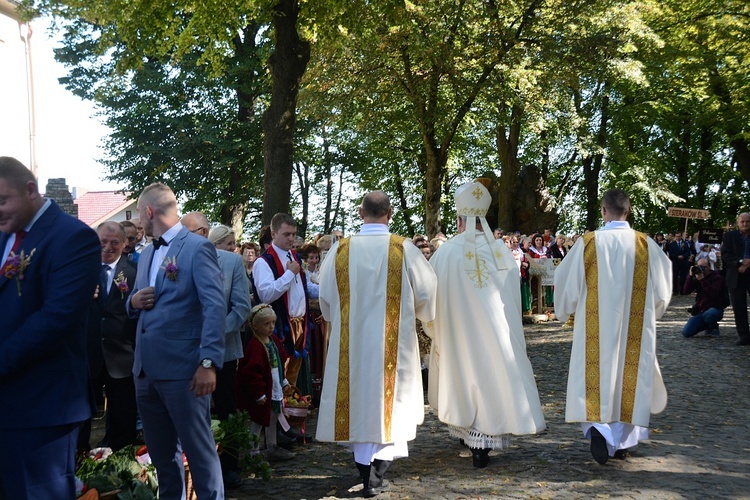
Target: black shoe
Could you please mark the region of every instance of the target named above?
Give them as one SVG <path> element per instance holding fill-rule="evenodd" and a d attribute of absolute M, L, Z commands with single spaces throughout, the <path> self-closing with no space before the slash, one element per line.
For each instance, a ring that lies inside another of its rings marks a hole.
<path fill-rule="evenodd" d="M 591 441 L 590 450 L 593 457 L 598 463 L 604 465 L 609 458 L 606 440 L 596 428 L 592 427 L 591 432 Z"/>
<path fill-rule="evenodd" d="M 488 464 L 490 460 L 489 455 L 489 449 L 477 449 L 471 448 L 472 452 L 473 466 L 477 468 L 485 468 Z"/>
<path fill-rule="evenodd" d="M 388 480 L 383 479 L 381 486 L 377 487 L 370 487 L 362 490 L 363 497 L 367 498 L 371 498 L 376 496 L 381 493 L 386 491 L 390 488 L 390 484 Z"/>
<path fill-rule="evenodd" d="M 620 460 L 625 460 L 628 456 L 628 450 L 626 449 L 621 449 L 615 451 L 613 458 Z"/>
<path fill-rule="evenodd" d="M 741 346 L 746 345 L 750 345 L 750 338 L 746 338 L 746 337 L 744 338 L 739 338 L 741 339 L 736 342 L 736 345 Z"/>
<path fill-rule="evenodd" d="M 223 474 L 224 485 L 226 489 L 234 489 L 238 488 L 243 484 L 243 480 L 241 476 L 238 471 L 233 470 L 228 471 L 224 471 Z"/>

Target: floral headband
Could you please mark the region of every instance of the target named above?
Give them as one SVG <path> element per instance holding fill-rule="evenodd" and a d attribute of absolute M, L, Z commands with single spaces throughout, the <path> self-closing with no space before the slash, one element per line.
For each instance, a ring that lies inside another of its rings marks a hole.
<path fill-rule="evenodd" d="M 271 305 L 263 303 L 253 307 L 251 310 L 249 317 L 250 323 L 252 326 L 255 316 L 263 310 L 265 309 L 269 309 L 273 310 L 271 306 Z M 275 311 L 274 314 L 275 316 Z"/>

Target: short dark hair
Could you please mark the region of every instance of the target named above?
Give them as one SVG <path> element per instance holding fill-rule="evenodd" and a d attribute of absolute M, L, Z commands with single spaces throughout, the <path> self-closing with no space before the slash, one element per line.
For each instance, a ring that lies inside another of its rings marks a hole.
<path fill-rule="evenodd" d="M 292 227 L 297 227 L 297 223 L 295 219 L 291 215 L 284 213 L 278 213 L 273 216 L 270 224 L 271 230 L 275 232 L 280 231 L 282 224 L 286 224 Z"/>
<path fill-rule="evenodd" d="M 390 201 L 386 193 L 380 190 L 376 190 L 369 193 L 363 198 L 361 206 L 363 216 L 375 218 L 380 218 L 386 216 L 391 208 Z"/>
<path fill-rule="evenodd" d="M 119 224 L 124 228 L 122 229 L 129 228 L 136 229 L 137 231 L 137 228 L 135 224 L 129 220 L 124 220 L 119 222 Z"/>
<path fill-rule="evenodd" d="M 604 193 L 601 203 L 607 210 L 617 216 L 623 216 L 628 214 L 631 210 L 631 205 L 629 197 L 625 191 L 620 189 L 610 189 Z"/>
<path fill-rule="evenodd" d="M 262 250 L 265 245 L 270 245 L 272 242 L 271 228 L 270 225 L 266 225 L 261 228 L 259 234 L 259 245 Z"/>
<path fill-rule="evenodd" d="M 13 187 L 19 191 L 24 190 L 27 183 L 32 182 L 36 183 L 37 181 L 32 172 L 19 161 L 13 157 L 3 156 L 0 159 L 0 179 L 4 179 Z"/>

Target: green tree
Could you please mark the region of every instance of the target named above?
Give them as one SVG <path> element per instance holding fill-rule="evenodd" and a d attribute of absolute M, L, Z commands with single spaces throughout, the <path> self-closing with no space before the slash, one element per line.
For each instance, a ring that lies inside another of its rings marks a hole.
<path fill-rule="evenodd" d="M 148 142 L 143 146 L 161 150 L 161 157 L 152 151 L 153 161 L 140 163 L 159 173 L 169 170 L 190 181 L 191 190 L 180 193 L 190 195 L 202 193 L 201 172 L 219 158 L 244 162 L 230 164 L 219 190 L 213 189 L 217 197 L 228 198 L 229 208 L 218 211 L 238 227 L 250 193 L 242 190 L 243 178 L 257 176 L 244 160 L 250 156 L 264 161 L 262 220 L 267 223 L 275 212 L 288 211 L 291 179 L 298 85 L 309 58 L 309 44 L 297 35 L 299 3 L 295 0 L 212 2 L 185 0 L 178 3 L 144 0 L 101 2 L 90 0 L 29 0 L 31 12 L 49 14 L 72 21 L 75 30 L 94 30 L 95 36 L 89 39 L 89 54 L 110 62 L 107 73 L 98 73 L 98 82 L 86 81 L 91 89 L 99 85 L 106 87 L 129 86 L 128 78 L 140 72 L 146 78 L 164 77 L 174 81 L 191 72 L 199 74 L 200 83 L 212 90 L 228 92 L 231 96 L 223 95 L 223 106 L 231 105 L 235 115 L 225 127 L 208 131 L 211 127 L 200 127 L 200 132 L 220 134 L 225 143 L 215 149 L 219 156 L 202 157 L 206 144 L 193 148 L 195 156 L 188 158 L 192 164 L 165 161 L 172 157 L 181 159 L 186 150 L 176 151 L 162 148 L 181 146 L 173 143 Z M 256 133 L 257 112 L 263 113 L 263 156 L 247 151 L 256 141 L 248 136 Z M 169 115 L 180 113 L 168 96 L 155 100 L 162 106 L 160 118 L 169 122 Z M 270 38 L 271 52 L 262 50 L 255 43 Z M 260 107 L 257 98 L 269 91 L 271 97 Z M 163 65 L 164 75 L 157 75 L 149 65 Z M 88 72 L 84 62 L 71 62 L 80 65 L 78 75 Z M 226 149 L 227 143 L 234 143 L 238 147 Z M 120 168 L 116 162 L 109 162 L 110 167 Z M 92 93 L 102 103 L 106 102 L 96 93 Z M 118 170 L 127 176 L 126 167 Z M 70 58 L 76 46 L 71 45 Z"/>

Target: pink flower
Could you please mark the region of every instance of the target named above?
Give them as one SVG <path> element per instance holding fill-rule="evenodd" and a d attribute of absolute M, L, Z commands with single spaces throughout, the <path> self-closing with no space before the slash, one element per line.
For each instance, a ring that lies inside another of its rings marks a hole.
<path fill-rule="evenodd" d="M 177 265 L 176 261 L 176 257 L 174 257 L 165 259 L 164 264 L 162 267 L 165 271 L 166 278 L 172 281 L 176 282 L 178 278 L 179 267 Z"/>
<path fill-rule="evenodd" d="M 113 281 L 113 282 L 121 294 L 121 299 L 124 298 L 125 294 L 129 293 L 130 289 L 124 276 L 123 271 L 121 271 L 117 276 Z"/>
<path fill-rule="evenodd" d="M 37 249 L 33 249 L 27 256 L 23 250 L 17 256 L 13 251 L 7 259 L 2 271 L 6 278 L 11 279 L 15 278 L 17 283 L 18 295 L 22 296 L 21 282 L 24 278 L 24 272 L 30 263 L 32 257 Z"/>

